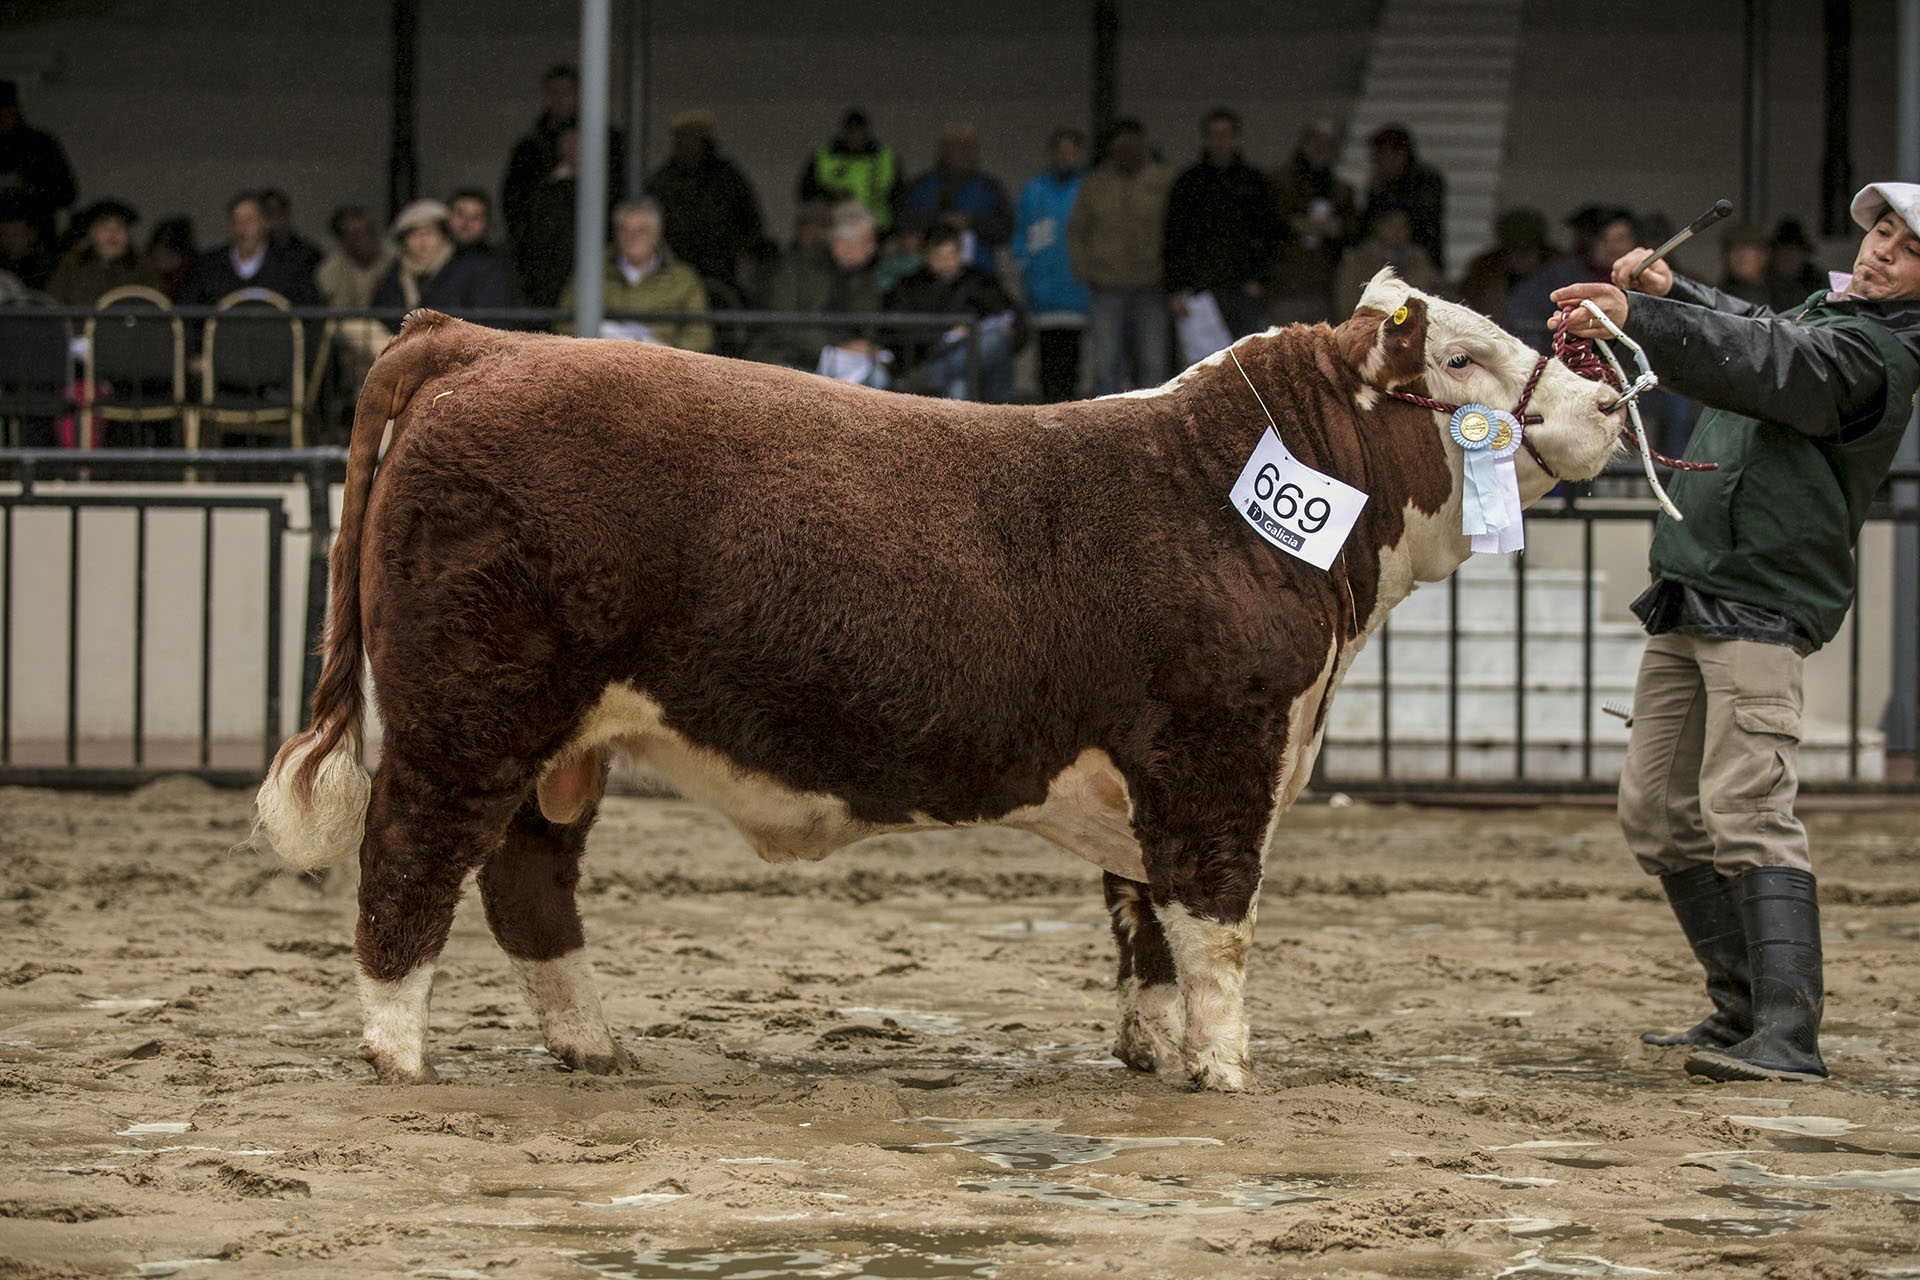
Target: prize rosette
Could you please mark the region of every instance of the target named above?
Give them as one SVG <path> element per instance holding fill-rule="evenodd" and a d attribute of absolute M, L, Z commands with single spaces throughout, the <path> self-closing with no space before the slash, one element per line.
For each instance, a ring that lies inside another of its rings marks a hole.
<path fill-rule="evenodd" d="M 1521 508 L 1513 457 L 1520 443 L 1521 424 L 1513 414 L 1480 404 L 1465 404 L 1454 411 L 1449 424 L 1450 435 L 1463 451 L 1463 479 L 1462 502 L 1463 533 L 1474 538 L 1474 550 L 1507 551 L 1520 549 Z"/>

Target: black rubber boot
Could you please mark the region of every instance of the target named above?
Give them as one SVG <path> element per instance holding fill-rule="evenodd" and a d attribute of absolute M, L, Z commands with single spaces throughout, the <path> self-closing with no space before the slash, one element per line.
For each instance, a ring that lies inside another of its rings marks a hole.
<path fill-rule="evenodd" d="M 1711 864 L 1700 864 L 1683 871 L 1660 876 L 1661 884 L 1695 956 L 1705 970 L 1707 993 L 1714 1007 L 1710 1015 L 1689 1030 L 1671 1034 L 1642 1033 L 1643 1043 L 1659 1046 L 1725 1047 L 1746 1039 L 1752 1031 L 1748 975 L 1747 937 L 1742 920 L 1737 879 L 1720 876 Z"/>
<path fill-rule="evenodd" d="M 1749 1038 L 1720 1049 L 1702 1049 L 1688 1056 L 1684 1067 L 1691 1074 L 1724 1081 L 1785 1080 L 1820 1080 L 1829 1076 L 1818 1050 L 1818 1032 L 1823 1010 L 1823 970 L 1816 881 L 1811 872 L 1775 867 L 1750 869 L 1738 878 L 1741 912 L 1746 931 L 1754 1029 Z"/>

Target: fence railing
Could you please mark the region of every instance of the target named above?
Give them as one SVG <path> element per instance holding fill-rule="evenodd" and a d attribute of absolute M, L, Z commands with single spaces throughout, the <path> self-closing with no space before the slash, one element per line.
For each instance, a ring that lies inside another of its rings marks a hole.
<path fill-rule="evenodd" d="M 1609 529 L 1637 534 L 1639 553 L 1612 556 L 1613 568 L 1636 590 L 1646 582 L 1644 549 L 1659 511 L 1649 499 L 1568 495 L 1539 503 L 1527 512 L 1529 547 L 1570 529 L 1578 550 L 1555 546 L 1544 571 L 1524 552 L 1496 571 L 1469 564 L 1443 582 L 1423 589 L 1389 615 L 1342 685 L 1315 777 L 1316 788 L 1369 794 L 1596 793 L 1614 789 L 1632 694 L 1632 666 L 1620 669 L 1620 655 L 1635 663 L 1644 637 L 1624 608 L 1611 620 L 1600 617 L 1604 558 L 1596 554 L 1596 535 Z M 1884 698 L 1900 693 L 1888 670 L 1867 669 L 1869 642 L 1884 665 L 1890 592 L 1879 592 L 1872 623 L 1864 623 L 1859 598 L 1835 642 L 1809 659 L 1801 778 L 1804 791 L 1920 792 L 1920 783 L 1888 759 L 1877 725 Z M 1920 477 L 1920 469 L 1903 465 L 1870 509 L 1855 565 L 1856 598 L 1862 578 L 1889 584 L 1896 569 L 1889 532 L 1920 528 L 1920 505 L 1889 497 Z M 1624 465 L 1602 485 L 1630 493 L 1631 477 Z M 1505 670 L 1505 677 L 1491 684 L 1476 677 L 1489 665 Z M 1408 689 L 1434 680 L 1434 658 L 1439 658 L 1438 689 Z M 1513 625 L 1486 629 L 1488 612 Z M 1540 600 L 1544 590 L 1558 592 L 1558 607 Z M 1882 694 L 1870 703 L 1864 693 L 1870 685 Z"/>
<path fill-rule="evenodd" d="M 259 779 L 284 734 L 301 718 L 318 675 L 317 644 L 325 614 L 332 485 L 345 476 L 343 449 L 253 451 L 0 451 L 0 784 L 126 786 L 163 773 L 189 772 L 224 786 Z M 243 483 L 181 485 L 183 466 L 203 478 L 239 478 Z M 292 567 L 305 587 L 291 599 L 286 584 Z"/>
<path fill-rule="evenodd" d="M 344 477 L 344 450 L 0 451 L 0 784 L 119 786 L 181 770 L 234 786 L 257 779 L 281 739 L 302 721 L 317 675 L 335 487 Z M 1655 511 L 1643 498 L 1550 498 L 1529 512 L 1528 542 L 1538 549 L 1506 566 L 1475 563 L 1402 604 L 1369 643 L 1336 699 L 1315 786 L 1371 794 L 1522 792 L 1548 795 L 1611 789 L 1624 732 L 1601 705 L 1620 691 L 1620 661 L 1637 657 L 1637 629 L 1621 615 L 1600 616 L 1605 565 L 1626 578 L 1644 574 L 1644 552 L 1600 556 L 1595 541 L 1625 535 L 1645 543 Z M 1808 717 L 1835 726 L 1816 747 L 1825 765 L 1803 773 L 1807 790 L 1914 791 L 1915 783 L 1890 776 L 1871 727 L 1885 689 L 1886 592 L 1873 588 L 1870 626 L 1857 606 L 1838 640 L 1813 659 L 1828 666 L 1824 695 L 1809 685 Z M 1859 572 L 1877 584 L 1890 580 L 1889 530 L 1920 527 L 1920 506 L 1883 498 L 1870 509 Z"/>

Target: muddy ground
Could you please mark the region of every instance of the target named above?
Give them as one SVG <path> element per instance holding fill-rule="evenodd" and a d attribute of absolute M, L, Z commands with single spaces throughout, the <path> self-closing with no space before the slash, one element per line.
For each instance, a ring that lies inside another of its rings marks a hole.
<path fill-rule="evenodd" d="M 610 799 L 589 858 L 586 909 L 610 1019 L 638 1061 L 628 1078 L 574 1076 L 550 1061 L 473 898 L 464 904 L 434 992 L 431 1045 L 442 1083 L 382 1089 L 358 1058 L 348 893 L 291 876 L 244 848 L 250 797 L 171 779 L 129 796 L 0 792 L 0 1276 L 782 1277 L 1325 1276 L 1920 1276 L 1920 809 L 1811 814 L 1826 907 L 1829 1084 L 1725 1086 L 1687 1080 L 1677 1052 L 1643 1049 L 1636 1033 L 1699 1015 L 1698 975 L 1654 886 L 1632 867 L 1605 809 L 1471 811 L 1302 805 L 1268 873 L 1249 985 L 1260 1093 L 1212 1097 L 1127 1071 L 1109 1056 L 1112 954 L 1093 868 L 1033 838 L 992 830 L 876 840 L 815 866 L 763 867 L 714 815 L 672 800 Z"/>

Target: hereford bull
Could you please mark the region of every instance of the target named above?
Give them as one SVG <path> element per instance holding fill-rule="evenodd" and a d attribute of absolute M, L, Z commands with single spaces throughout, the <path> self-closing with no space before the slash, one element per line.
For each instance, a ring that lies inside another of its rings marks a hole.
<path fill-rule="evenodd" d="M 993 822 L 1034 831 L 1101 866 L 1120 961 L 1118 1056 L 1220 1090 L 1251 1084 L 1242 987 L 1265 851 L 1312 768 L 1333 692 L 1366 637 L 1417 582 L 1440 579 L 1462 562 L 1461 457 L 1443 414 L 1387 397 L 1394 388 L 1506 408 L 1526 398 L 1542 417 L 1517 465 L 1522 499 L 1532 502 L 1560 477 L 1593 476 L 1617 446 L 1611 392 L 1535 355 L 1478 314 L 1416 292 L 1383 271 L 1347 322 L 1252 336 L 1151 392 L 1050 407 L 988 406 L 890 394 L 769 367 L 633 344 L 503 333 L 416 311 L 374 367 L 356 407 L 342 524 L 333 550 L 329 636 L 311 724 L 280 750 L 258 797 L 262 828 L 283 859 L 309 870 L 359 851 L 361 875 L 356 945 L 367 1057 L 383 1082 L 423 1081 L 429 988 L 467 873 L 476 870 L 488 924 L 515 966 L 554 1057 L 588 1072 L 623 1069 L 586 962 L 574 886 L 611 752 L 624 752 L 729 818 L 765 860 L 811 859 L 878 833 Z M 1262 542 L 1227 500 L 1237 475 L 1269 421 L 1296 458 L 1368 495 L 1341 553 L 1324 571 Z M 360 765 L 365 651 L 386 731 L 372 780 Z M 393 443 L 374 475 L 384 426 Z"/>

